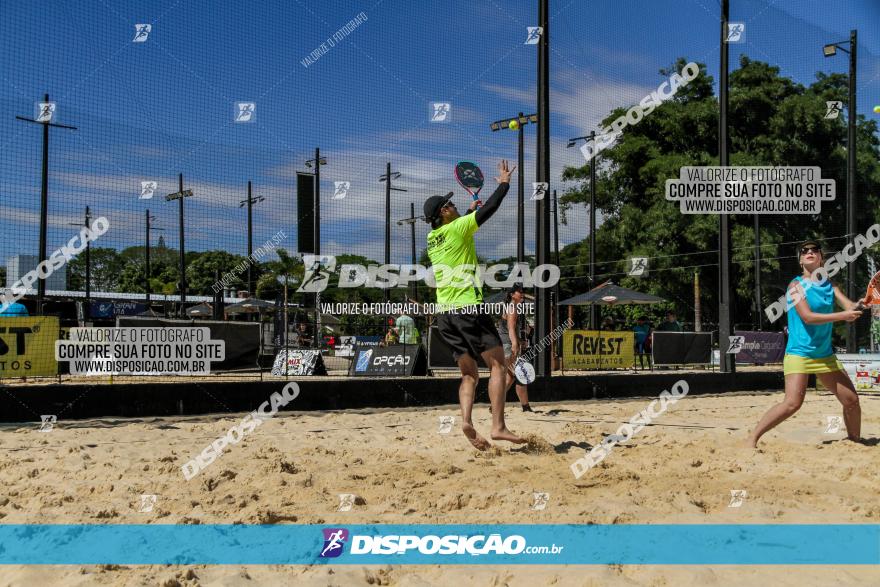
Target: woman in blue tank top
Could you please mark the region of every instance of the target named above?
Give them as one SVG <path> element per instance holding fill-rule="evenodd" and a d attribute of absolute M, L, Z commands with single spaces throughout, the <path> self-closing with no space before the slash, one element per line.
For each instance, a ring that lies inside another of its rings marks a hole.
<path fill-rule="evenodd" d="M 799 262 L 804 272 L 790 283 L 787 295 L 787 313 L 789 334 L 784 357 L 785 399 L 766 412 L 748 439 L 749 446 L 755 448 L 762 435 L 795 413 L 803 403 L 810 374 L 815 374 L 821 384 L 834 394 L 843 406 L 843 415 L 849 439 L 859 442 L 861 418 L 859 399 L 851 380 L 834 354 L 831 340 L 833 323 L 837 321 L 852 322 L 861 316 L 862 311 L 857 309 L 858 303 L 850 300 L 826 276 L 820 280 L 821 271 L 813 280 L 813 274 L 824 265 L 824 256 L 817 241 L 807 240 L 798 247 Z M 845 311 L 834 312 L 835 300 Z"/>

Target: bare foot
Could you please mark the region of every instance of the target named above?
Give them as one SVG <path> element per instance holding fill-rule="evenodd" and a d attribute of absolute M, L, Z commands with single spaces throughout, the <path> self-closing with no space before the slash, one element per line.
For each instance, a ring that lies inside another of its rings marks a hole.
<path fill-rule="evenodd" d="M 526 440 L 517 436 L 510 431 L 506 427 L 500 430 L 493 430 L 490 437 L 494 440 L 503 440 L 511 442 L 517 444 L 522 444 L 527 442 Z"/>
<path fill-rule="evenodd" d="M 479 450 L 484 451 L 491 447 L 491 444 L 476 431 L 472 424 L 468 423 L 462 423 L 462 430 L 465 435 L 473 446 Z"/>
<path fill-rule="evenodd" d="M 740 440 L 737 445 L 741 448 L 750 449 L 757 449 L 757 442 L 750 437 L 749 438 Z"/>

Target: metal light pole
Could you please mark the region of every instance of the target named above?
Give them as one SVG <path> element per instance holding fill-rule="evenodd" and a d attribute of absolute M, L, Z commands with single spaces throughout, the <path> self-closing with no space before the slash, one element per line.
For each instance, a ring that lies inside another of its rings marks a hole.
<path fill-rule="evenodd" d="M 90 254 L 90 241 L 86 243 L 85 254 L 85 293 L 86 301 L 90 302 L 91 286 L 91 277 Z M 78 223 L 67 223 L 72 226 L 83 226 L 87 228 L 91 226 L 90 222 L 91 218 L 90 207 L 86 205 L 85 210 L 84 222 L 82 224 Z"/>
<path fill-rule="evenodd" d="M 735 361 L 727 352 L 731 333 L 732 309 L 730 271 L 730 235 L 729 218 L 727 214 L 719 214 L 719 331 L 720 371 L 726 373 L 735 373 Z M 728 41 L 729 0 L 722 0 L 720 65 L 719 80 L 719 130 L 718 135 L 719 165 L 725 168 L 729 163 L 729 144 L 727 115 L 728 107 L 728 64 L 729 60 Z"/>
<path fill-rule="evenodd" d="M 595 277 L 595 259 L 596 243 L 595 239 L 596 225 L 596 207 L 595 203 L 596 187 L 596 163 L 598 156 L 597 152 L 588 163 L 590 167 L 590 201 L 589 205 L 590 209 L 589 224 L 589 271 L 590 289 L 596 288 Z M 593 130 L 589 135 L 573 138 L 569 140 L 567 147 L 570 148 L 576 145 L 577 141 L 583 140 L 587 143 L 595 143 L 597 136 L 605 136 L 606 133 L 597 133 Z M 589 319 L 590 329 L 594 329 L 598 328 L 598 306 L 591 304 L 589 311 Z"/>
<path fill-rule="evenodd" d="M 180 296 L 180 314 L 184 317 L 184 305 L 186 301 L 187 287 L 187 283 L 185 273 L 185 246 L 184 223 L 184 201 L 186 197 L 191 197 L 193 194 L 192 190 L 184 190 L 183 186 L 184 182 L 182 172 L 179 176 L 179 191 L 166 195 L 165 201 L 179 200 L 179 273 L 180 273 L 178 285 Z"/>
<path fill-rule="evenodd" d="M 847 245 L 852 245 L 856 230 L 855 202 L 856 198 L 856 168 L 857 146 L 856 125 L 857 119 L 856 96 L 857 50 L 857 30 L 852 29 L 849 40 L 825 45 L 822 52 L 827 57 L 835 56 L 837 48 L 849 54 L 848 109 L 847 156 L 846 239 Z M 846 289 L 847 298 L 855 299 L 859 297 L 856 291 L 855 282 L 856 260 L 854 259 L 847 264 Z M 848 353 L 855 353 L 857 349 L 856 328 L 855 322 L 848 322 L 846 326 L 846 344 Z M 849 50 L 842 47 L 845 43 L 849 43 Z"/>
<path fill-rule="evenodd" d="M 77 130 L 77 127 L 50 122 L 54 115 L 54 111 L 48 111 L 49 115 L 44 121 L 20 116 L 15 117 L 19 120 L 42 125 L 42 154 L 41 177 L 41 203 L 38 265 L 47 259 L 48 198 L 48 168 L 49 146 L 49 127 L 65 128 L 71 130 Z M 39 279 L 37 286 L 37 314 L 42 316 L 45 294 L 45 279 Z M 44 103 L 49 104 L 49 93 L 44 95 Z M 43 119 L 43 111 L 39 117 Z"/>
<path fill-rule="evenodd" d="M 247 268 L 247 275 L 248 293 L 249 297 L 254 297 L 254 292 L 252 274 L 253 259 L 252 258 L 252 208 L 253 204 L 261 202 L 265 200 L 263 196 L 252 197 L 252 182 L 248 180 L 247 189 L 247 199 L 240 201 L 239 207 L 247 206 Z"/>
<path fill-rule="evenodd" d="M 555 263 L 558 269 L 560 265 L 559 237 L 558 208 L 557 190 L 553 189 L 553 217 Z M 560 326 L 559 306 L 560 294 L 559 282 L 557 282 L 554 288 L 554 330 Z M 554 350 L 553 357 L 554 368 L 556 365 L 557 353 L 554 351 L 558 348 L 557 343 L 553 345 Z"/>
<path fill-rule="evenodd" d="M 150 224 L 155 218 L 153 215 L 152 217 L 148 208 L 145 212 L 145 298 L 147 305 L 149 305 L 151 290 L 150 277 L 151 279 L 150 246 L 150 234 L 151 230 L 165 230 L 162 228 L 154 227 Z"/>
<path fill-rule="evenodd" d="M 320 149 L 316 147 L 314 158 L 306 161 L 305 164 L 308 169 L 314 166 L 315 170 L 314 197 L 313 208 L 314 254 L 320 256 L 320 170 L 321 166 L 327 164 L 326 158 L 320 156 Z M 315 292 L 315 335 L 312 342 L 317 342 L 319 350 L 321 348 L 323 341 L 320 310 L 320 292 Z"/>
<path fill-rule="evenodd" d="M 537 94 L 538 125 L 536 159 L 536 181 L 546 183 L 549 190 L 550 174 L 550 138 L 549 127 L 550 121 L 549 98 L 550 89 L 549 80 L 549 0 L 539 0 L 539 24 L 542 32 L 538 46 L 538 58 L 537 71 L 538 75 Z M 536 261 L 538 265 L 544 264 L 548 261 L 550 219 L 548 197 L 536 201 Z M 543 339 L 550 334 L 550 293 L 543 288 L 536 288 L 536 306 L 535 335 L 537 341 Z M 552 353 L 545 347 L 537 355 L 535 365 L 538 377 L 546 377 L 552 374 L 550 357 Z"/>
<path fill-rule="evenodd" d="M 409 224 L 411 231 L 411 262 L 413 266 L 417 263 L 416 250 L 415 227 L 416 222 L 419 221 L 424 220 L 424 216 L 415 216 L 415 204 L 411 202 L 410 205 L 410 209 L 411 217 L 397 221 L 397 225 Z M 410 281 L 410 299 L 418 303 L 418 295 L 415 281 Z"/>
<path fill-rule="evenodd" d="M 385 183 L 385 213 L 384 256 L 384 263 L 388 266 L 391 262 L 390 258 L 391 244 L 391 191 L 397 191 L 406 192 L 406 189 L 392 187 L 392 180 L 400 178 L 401 174 L 398 172 L 392 172 L 391 167 L 391 163 L 387 161 L 386 168 L 386 172 L 379 177 L 379 181 Z M 386 287 L 383 290 L 383 299 L 386 304 L 390 301 L 390 288 Z M 387 333 L 388 324 L 387 314 L 385 320 L 385 328 Z"/>
<path fill-rule="evenodd" d="M 535 124 L 538 120 L 538 115 L 534 114 L 524 115 L 521 111 L 515 118 L 503 119 L 491 123 L 490 128 L 493 132 L 506 129 L 510 129 L 510 123 L 517 120 L 518 136 L 518 186 L 517 209 L 517 263 L 522 263 L 524 260 L 524 195 L 525 191 L 524 184 L 524 134 L 523 129 L 526 124 L 531 123 Z"/>

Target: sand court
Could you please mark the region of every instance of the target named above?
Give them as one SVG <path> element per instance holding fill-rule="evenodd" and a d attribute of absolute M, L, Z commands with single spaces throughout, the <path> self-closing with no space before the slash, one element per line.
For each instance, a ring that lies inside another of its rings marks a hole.
<path fill-rule="evenodd" d="M 457 524 L 880 524 L 880 397 L 862 394 L 864 445 L 843 440 L 844 432 L 828 433 L 828 417 L 841 413 L 837 399 L 823 391 L 810 391 L 800 413 L 768 434 L 757 452 L 737 445 L 779 393 L 742 393 L 686 397 L 625 443 L 618 444 L 603 461 L 576 479 L 569 465 L 646 406 L 652 397 L 533 405 L 537 411 L 529 415 L 508 404 L 509 428 L 528 437 L 528 444 L 513 447 L 500 442 L 484 453 L 473 449 L 461 433 L 457 406 L 387 410 L 351 410 L 328 413 L 282 411 L 247 435 L 187 481 L 180 467 L 245 417 L 244 413 L 171 418 L 58 421 L 50 432 L 39 432 L 39 424 L 0 427 L 4 457 L 0 469 L 0 524 Z M 840 584 L 867 584 L 880 581 L 880 569 L 861 567 L 521 567 L 396 567 L 200 566 L 112 566 L 4 567 L 2 585 L 25 585 L 37 580 L 60 585 L 111 584 L 227 585 L 276 584 L 283 578 L 298 584 L 331 585 L 356 584 L 435 585 L 456 577 L 479 584 L 543 584 L 586 585 L 737 584 L 743 574 L 782 585 L 823 577 Z M 487 432 L 491 418 L 486 404 L 475 407 L 475 426 Z"/>

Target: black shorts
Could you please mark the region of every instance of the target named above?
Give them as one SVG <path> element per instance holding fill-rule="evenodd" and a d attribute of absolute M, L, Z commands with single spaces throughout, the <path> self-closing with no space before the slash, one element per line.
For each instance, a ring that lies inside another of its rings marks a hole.
<path fill-rule="evenodd" d="M 453 356 L 456 361 L 466 354 L 476 359 L 484 352 L 502 345 L 495 323 L 486 313 L 458 313 L 450 312 L 438 314 L 437 323 L 438 332 L 453 351 Z"/>

